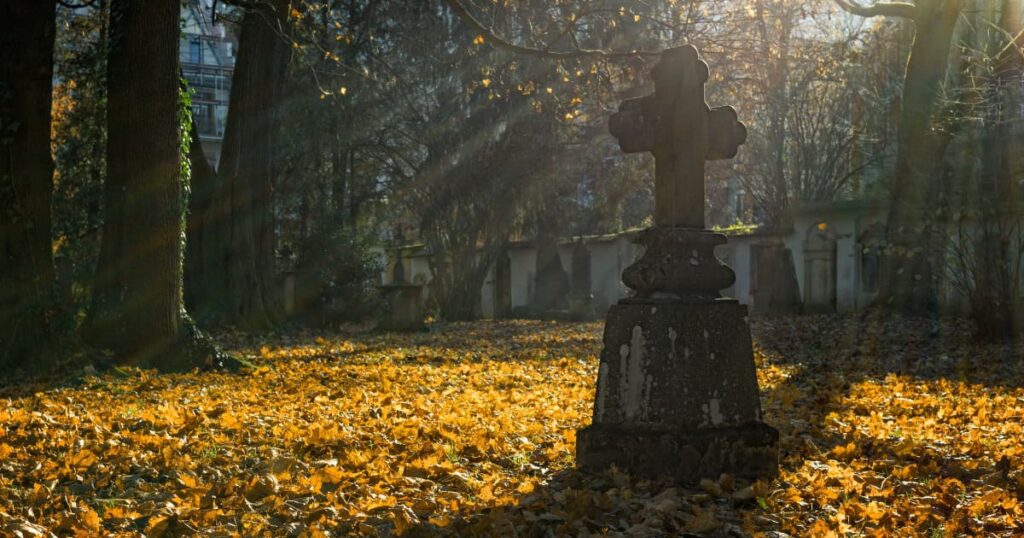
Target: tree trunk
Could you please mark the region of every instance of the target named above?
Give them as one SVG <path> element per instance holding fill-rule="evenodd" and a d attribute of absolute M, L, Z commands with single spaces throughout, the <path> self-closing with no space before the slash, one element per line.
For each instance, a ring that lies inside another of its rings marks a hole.
<path fill-rule="evenodd" d="M 791 101 L 789 94 L 789 46 L 792 29 L 788 15 L 779 17 L 777 25 L 767 22 L 769 8 L 764 0 L 759 0 L 756 5 L 758 34 L 761 42 L 761 53 L 768 64 L 764 78 L 764 105 L 769 115 L 767 133 L 769 152 L 771 159 L 770 170 L 772 191 L 770 199 L 774 203 L 769 216 L 772 225 L 785 229 L 790 218 L 791 193 L 799 200 L 800 192 L 789 193 L 787 161 L 786 157 L 788 152 L 787 119 L 790 113 Z M 773 43 L 772 30 L 778 31 L 778 41 Z M 777 8 L 781 11 L 788 9 L 784 4 L 777 4 Z"/>
<path fill-rule="evenodd" d="M 272 0 L 266 3 L 255 4 L 246 11 L 241 27 L 238 56 L 233 77 L 223 149 L 212 203 L 205 213 L 206 229 L 198 232 L 204 242 L 201 251 L 206 256 L 202 297 L 197 297 L 198 306 L 204 318 L 255 329 L 269 328 L 281 316 L 274 285 L 275 237 L 272 203 L 275 133 L 283 86 L 290 55 L 288 14 L 289 0 Z"/>
<path fill-rule="evenodd" d="M 50 152 L 51 103 L 55 25 L 55 3 L 51 0 L 4 0 L 0 5 L 0 369 L 17 366 L 35 369 L 41 366 L 34 357 L 47 358 L 43 343 L 51 342 L 50 327 L 54 273 L 51 243 L 51 223 L 50 208 L 53 185 L 53 164 Z"/>
<path fill-rule="evenodd" d="M 1024 60 L 1019 49 L 1024 46 L 1021 23 L 1021 0 L 1004 0 L 998 28 L 1002 31 L 989 43 L 989 52 L 995 61 L 994 86 L 987 97 L 993 100 L 995 114 L 990 119 L 994 126 L 982 146 L 982 181 L 979 187 L 982 213 L 981 232 L 977 242 L 974 280 L 975 292 L 970 302 L 978 338 L 989 341 L 1012 341 L 1019 337 L 1021 314 L 1017 304 L 1019 272 L 1016 267 L 1020 259 L 1021 222 L 1017 173 L 1014 163 L 1020 136 L 1013 132 L 1017 122 L 1021 92 L 1021 77 L 1024 72 Z"/>
<path fill-rule="evenodd" d="M 1022 84 L 1024 77 L 1024 5 L 1018 0 L 1003 0 L 999 26 L 1006 41 L 999 40 L 995 53 L 996 77 L 997 89 L 1001 103 L 1000 109 L 1005 117 L 1001 118 L 1000 146 L 1003 153 L 1003 174 L 1011 176 L 1018 172 L 1013 157 L 1018 141 L 1014 139 L 1012 131 L 1012 120 L 1020 120 L 1020 113 L 1024 91 Z M 1017 195 L 1016 184 L 1011 181 L 1007 184 L 1015 189 L 1007 195 Z"/>
<path fill-rule="evenodd" d="M 949 56 L 954 30 L 961 11 L 960 0 L 923 0 L 917 3 L 915 20 L 916 31 L 906 70 L 901 107 L 896 166 L 892 180 L 891 201 L 887 229 L 887 248 L 883 263 L 878 303 L 895 311 L 908 314 L 922 314 L 935 311 L 938 305 L 933 281 L 932 236 L 937 232 L 934 211 L 937 168 L 941 160 L 941 142 L 933 131 L 934 115 L 938 107 L 941 86 L 946 77 Z"/>
<path fill-rule="evenodd" d="M 212 295 L 214 291 L 209 288 L 208 272 L 210 268 L 209 260 L 217 254 L 209 251 L 209 245 L 203 241 L 203 232 L 210 226 L 209 222 L 213 191 L 217 184 L 214 170 L 207 160 L 199 136 L 197 127 L 194 123 L 191 127 L 190 137 L 189 158 L 191 171 L 190 190 L 188 203 L 189 211 L 187 220 L 184 283 L 185 303 L 189 312 L 196 313 L 203 304 L 203 299 Z"/>
<path fill-rule="evenodd" d="M 348 220 L 346 210 L 346 195 L 350 188 L 349 179 L 349 150 L 347 142 L 343 141 L 338 119 L 334 118 L 329 122 L 331 153 L 331 172 L 334 178 L 332 189 L 332 195 L 331 220 L 339 226 L 343 226 Z"/>
<path fill-rule="evenodd" d="M 113 351 L 117 361 L 181 371 L 217 358 L 215 349 L 189 326 L 184 310 L 182 293 L 185 191 L 181 166 L 180 108 L 178 55 L 180 4 L 177 0 L 114 0 L 111 5 L 111 32 L 107 71 L 108 93 L 107 127 L 108 131 L 104 226 L 91 307 L 83 331 L 83 338 L 96 347 Z"/>

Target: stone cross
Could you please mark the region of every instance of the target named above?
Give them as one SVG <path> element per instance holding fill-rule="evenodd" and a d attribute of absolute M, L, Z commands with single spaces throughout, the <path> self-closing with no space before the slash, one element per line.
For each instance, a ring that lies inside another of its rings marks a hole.
<path fill-rule="evenodd" d="M 611 120 L 611 130 L 625 152 L 651 151 L 656 158 L 655 225 L 636 237 L 645 248 L 642 257 L 623 271 L 622 282 L 637 292 L 609 308 L 604 334 L 592 424 L 577 433 L 577 465 L 595 470 L 615 466 L 637 476 L 695 484 L 705 478 L 716 479 L 725 473 L 746 478 L 774 476 L 778 469 L 778 431 L 763 422 L 746 307 L 734 299 L 721 297 L 719 291 L 734 282 L 734 272 L 714 256 L 714 247 L 727 242 L 725 235 L 704 229 L 704 161 L 734 157 L 747 132 L 731 107 L 709 109 L 703 96 L 708 69 L 692 46 L 666 50 L 653 72 L 655 94 L 625 102 Z"/>
<path fill-rule="evenodd" d="M 626 153 L 652 152 L 656 160 L 655 187 L 655 226 L 704 228 L 704 195 L 705 161 L 732 158 L 746 139 L 746 127 L 738 121 L 736 110 L 729 106 L 710 108 L 705 100 L 704 85 L 709 76 L 708 65 L 700 59 L 695 47 L 689 45 L 664 51 L 659 62 L 653 69 L 651 75 L 655 85 L 655 94 L 624 101 L 610 120 L 610 131 L 619 141 L 621 149 Z"/>

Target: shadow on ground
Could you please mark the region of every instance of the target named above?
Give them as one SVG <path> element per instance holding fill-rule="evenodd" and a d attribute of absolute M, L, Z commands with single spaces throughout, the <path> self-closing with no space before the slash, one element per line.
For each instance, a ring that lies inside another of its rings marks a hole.
<path fill-rule="evenodd" d="M 805 501 L 815 508 L 800 516 L 807 521 L 824 520 L 824 507 L 871 488 L 890 495 L 918 495 L 895 486 L 885 490 L 887 477 L 909 471 L 953 488 L 936 488 L 944 493 L 925 497 L 929 511 L 915 528 L 941 532 L 946 522 L 958 529 L 1013 532 L 1013 527 L 982 527 L 965 515 L 966 489 L 996 486 L 1012 490 L 1009 459 L 978 449 L 952 454 L 944 444 L 914 438 L 893 429 L 886 437 L 874 438 L 834 427 L 832 413 L 847 410 L 850 391 L 865 381 L 884 386 L 889 382 L 944 381 L 1000 391 L 1024 387 L 1024 364 L 1019 347 L 975 343 L 970 326 L 961 320 L 883 319 L 871 313 L 851 316 L 829 315 L 755 320 L 751 325 L 759 362 L 784 373 L 777 382 L 761 387 L 767 421 L 781 430 L 780 462 L 791 474 L 808 465 L 830 479 L 821 499 L 808 492 Z M 603 534 L 629 536 L 748 536 L 743 529 L 754 529 L 779 537 L 784 517 L 768 512 L 762 493 L 735 495 L 745 484 L 727 484 L 732 491 L 710 491 L 706 488 L 681 488 L 668 483 L 637 481 L 615 470 L 597 475 L 569 468 L 554 475 L 544 485 L 513 503 L 467 514 L 443 529 L 425 523 L 411 529 L 413 537 L 443 534 L 482 536 L 551 536 Z M 831 474 L 835 457 L 847 461 L 860 457 L 875 462 L 864 480 L 847 488 Z M 779 492 L 795 486 L 780 479 L 759 487 Z M 865 529 L 880 528 L 867 516 L 853 512 L 847 516 L 867 522 Z M 884 408 L 853 409 L 863 416 L 886 414 Z M 591 340 L 595 357 L 600 351 L 600 339 Z M 812 532 L 808 523 L 803 532 Z"/>
<path fill-rule="evenodd" d="M 756 498 L 748 497 L 737 503 L 728 491 L 717 497 L 698 489 L 682 488 L 668 482 L 638 481 L 614 469 L 601 473 L 594 473 L 568 468 L 552 475 L 548 481 L 528 494 L 519 496 L 515 504 L 498 506 L 468 514 L 444 528 L 427 523 L 415 525 L 402 535 L 407 537 L 448 536 L 508 536 L 531 537 L 566 536 L 628 536 L 637 537 L 660 536 L 727 538 L 744 538 L 742 509 L 756 505 Z M 732 489 L 748 485 L 736 483 Z"/>

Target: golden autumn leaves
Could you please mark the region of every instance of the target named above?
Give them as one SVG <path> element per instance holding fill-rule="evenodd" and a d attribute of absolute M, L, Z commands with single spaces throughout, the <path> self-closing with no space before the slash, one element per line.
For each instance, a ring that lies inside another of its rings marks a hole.
<path fill-rule="evenodd" d="M 511 503 L 550 472 L 550 466 L 570 464 L 575 430 L 589 405 L 593 366 L 567 353 L 594 339 L 592 326 L 564 330 L 519 325 L 471 331 L 468 326 L 440 336 L 416 335 L 349 338 L 310 338 L 289 345 L 279 340 L 248 352 L 261 367 L 246 376 L 211 374 L 161 376 L 136 371 L 83 379 L 83 386 L 15 396 L 0 406 L 0 451 L 7 453 L 0 475 L 0 525 L 38 524 L 51 531 L 68 524 L 87 536 L 96 533 L 93 517 L 82 519 L 64 500 L 70 498 L 97 513 L 104 532 L 155 535 L 197 531 L 273 535 L 297 529 L 301 532 L 375 533 L 374 529 L 448 524 L 454 515 L 494 504 Z"/>
<path fill-rule="evenodd" d="M 66 535 L 174 536 L 194 534 L 272 536 L 476 534 L 502 536 L 519 533 L 664 535 L 678 532 L 781 531 L 794 536 L 892 536 L 1019 535 L 1022 531 L 1024 391 L 996 350 L 978 349 L 952 335 L 928 351 L 919 326 L 864 326 L 845 318 L 804 318 L 754 324 L 767 421 L 782 430 L 783 470 L 778 481 L 747 483 L 725 475 L 691 490 L 634 479 L 618 471 L 589 476 L 574 471 L 575 430 L 590 420 L 601 325 L 517 322 L 454 324 L 432 333 L 290 335 L 259 341 L 223 334 L 259 367 L 247 375 L 197 374 L 158 376 L 141 370 L 83 377 L 77 386 L 13 388 L 0 392 L 0 534 L 29 536 Z M 898 354 L 924 356 L 889 365 Z M 900 342 L 896 347 L 881 343 L 883 334 Z"/>

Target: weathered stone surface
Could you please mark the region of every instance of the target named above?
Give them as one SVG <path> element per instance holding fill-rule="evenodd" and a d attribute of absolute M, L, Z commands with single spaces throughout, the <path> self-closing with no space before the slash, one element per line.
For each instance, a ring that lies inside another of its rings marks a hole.
<path fill-rule="evenodd" d="M 746 308 L 732 299 L 686 302 L 675 300 L 651 301 L 626 300 L 612 307 L 606 323 L 592 426 L 580 431 L 577 438 L 577 462 L 583 468 L 601 468 L 613 463 L 631 472 L 651 476 L 671 476 L 684 483 L 717 476 L 724 471 L 744 476 L 772 476 L 777 468 L 778 432 L 761 422 L 761 411 Z"/>
<path fill-rule="evenodd" d="M 778 431 L 762 423 L 752 423 L 747 425 L 719 428 L 707 428 L 694 430 L 659 426 L 638 426 L 624 427 L 617 425 L 596 424 L 579 431 L 577 435 L 577 461 L 582 468 L 603 469 L 614 465 L 637 476 L 651 478 L 670 477 L 681 484 L 696 484 L 703 478 L 717 479 L 722 473 L 729 473 L 739 477 L 753 479 L 777 476 L 778 462 Z"/>
<path fill-rule="evenodd" d="M 598 318 L 594 307 L 594 296 L 591 292 L 592 281 L 591 274 L 591 252 L 585 243 L 580 242 L 575 245 L 572 256 L 571 285 L 571 292 L 568 298 L 568 319 L 575 321 L 590 321 Z"/>
<path fill-rule="evenodd" d="M 611 307 L 605 329 L 594 414 L 594 423 L 671 425 L 686 428 L 736 426 L 760 420 L 760 404 L 746 308 L 730 298 L 716 301 L 691 303 L 671 302 L 660 303 L 618 304 Z"/>
<path fill-rule="evenodd" d="M 704 200 L 705 160 L 733 158 L 746 139 L 747 131 L 731 107 L 710 108 L 705 100 L 704 85 L 709 76 L 708 65 L 700 59 L 695 47 L 687 45 L 664 51 L 660 60 L 650 72 L 655 84 L 655 94 L 622 102 L 618 112 L 610 118 L 609 126 L 611 134 L 618 139 L 621 149 L 626 153 L 651 152 L 655 158 L 655 226 L 677 226 L 704 229 Z"/>
<path fill-rule="evenodd" d="M 776 260 L 777 266 L 772 279 L 771 295 L 769 299 L 768 312 L 774 315 L 792 315 L 801 313 L 803 304 L 801 299 L 791 250 L 781 245 L 778 252 Z"/>
<path fill-rule="evenodd" d="M 617 113 L 611 116 L 609 124 L 610 131 L 619 141 L 621 150 L 626 153 L 654 151 L 659 117 L 667 121 L 668 117 L 658 114 L 657 103 L 653 95 L 623 101 L 620 105 Z M 739 122 L 736 110 L 730 106 L 708 108 L 708 147 L 705 156 L 706 160 L 721 160 L 735 157 L 741 144 L 746 141 L 747 133 L 745 125 Z M 661 129 L 669 129 L 670 125 L 663 125 Z"/>
<path fill-rule="evenodd" d="M 622 282 L 636 291 L 639 298 L 665 297 L 688 299 L 711 299 L 720 297 L 719 290 L 729 287 L 735 280 L 735 273 L 726 265 L 720 262 L 714 254 L 715 246 L 726 243 L 725 235 L 704 230 L 675 227 L 656 227 L 644 231 L 636 240 L 646 247 L 643 256 L 623 272 Z"/>
<path fill-rule="evenodd" d="M 594 297 L 592 293 L 585 295 L 570 295 L 568 299 L 569 306 L 568 315 L 568 319 L 574 321 L 592 321 L 598 319 L 594 304 Z"/>

